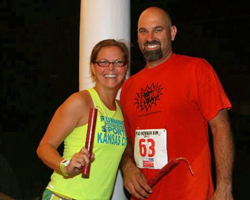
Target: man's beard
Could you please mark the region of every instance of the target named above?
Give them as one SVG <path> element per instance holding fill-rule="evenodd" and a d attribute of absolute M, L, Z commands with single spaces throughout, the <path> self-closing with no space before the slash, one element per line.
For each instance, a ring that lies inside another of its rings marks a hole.
<path fill-rule="evenodd" d="M 153 51 L 149 50 L 143 50 L 143 52 L 142 52 L 144 57 L 146 61 L 151 62 L 156 61 L 162 58 L 163 56 L 162 50 L 160 49 L 156 49 L 158 50 L 151 50 Z"/>
<path fill-rule="evenodd" d="M 153 50 L 144 50 L 146 49 L 142 50 L 143 55 L 146 61 L 151 62 L 156 61 L 162 58 L 163 56 L 162 50 L 161 49 Z M 156 41 L 148 42 L 148 41 L 143 45 L 147 46 L 145 45 L 153 45 L 155 44 L 160 45 L 160 42 Z"/>

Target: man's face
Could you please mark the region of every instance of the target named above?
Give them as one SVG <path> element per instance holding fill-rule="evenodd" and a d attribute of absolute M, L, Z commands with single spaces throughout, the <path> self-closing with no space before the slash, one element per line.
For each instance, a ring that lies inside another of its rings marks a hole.
<path fill-rule="evenodd" d="M 155 11 L 156 12 L 150 12 L 146 13 L 140 17 L 138 24 L 138 39 L 139 47 L 145 58 L 147 62 L 152 62 L 159 61 L 163 60 L 169 56 L 172 52 L 171 40 L 175 35 L 173 36 L 171 32 L 171 28 L 169 22 L 167 18 L 163 13 Z"/>

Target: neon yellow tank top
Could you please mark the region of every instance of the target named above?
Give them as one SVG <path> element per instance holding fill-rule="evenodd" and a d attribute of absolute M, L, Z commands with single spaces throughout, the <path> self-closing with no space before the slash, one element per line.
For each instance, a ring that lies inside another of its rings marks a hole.
<path fill-rule="evenodd" d="M 122 112 L 117 102 L 116 103 L 116 111 L 111 111 L 104 105 L 95 89 L 92 88 L 87 90 L 91 96 L 95 106 L 98 110 L 93 149 L 93 153 L 95 154 L 95 158 L 91 165 L 89 178 L 82 178 L 82 175 L 80 174 L 72 178 L 66 178 L 56 172 L 52 174 L 50 183 L 48 184 L 47 189 L 59 194 L 64 195 L 79 200 L 109 200 L 113 191 L 114 184 L 119 164 L 127 143 L 127 139 L 124 127 Z M 85 146 L 85 142 L 87 131 L 87 123 L 85 125 L 75 128 L 64 141 L 64 147 L 63 158 L 70 159 L 75 153 L 80 151 L 81 148 Z"/>

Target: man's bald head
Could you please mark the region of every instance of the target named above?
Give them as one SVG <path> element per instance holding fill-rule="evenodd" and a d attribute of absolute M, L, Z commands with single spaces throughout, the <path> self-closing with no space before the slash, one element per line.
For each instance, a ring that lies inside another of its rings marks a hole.
<path fill-rule="evenodd" d="M 172 47 L 171 43 L 175 38 L 177 32 L 177 28 L 172 25 L 171 19 L 168 13 L 164 10 L 160 8 L 156 7 L 149 7 L 141 13 L 138 22 L 138 41 L 140 49 L 143 54 L 149 68 L 156 66 L 160 64 L 166 60 L 171 56 L 172 52 Z"/>
<path fill-rule="evenodd" d="M 139 26 L 140 21 L 146 18 L 149 18 L 154 16 L 155 18 L 156 16 L 159 17 L 161 19 L 167 24 L 171 27 L 172 25 L 172 21 L 170 15 L 169 16 L 168 12 L 161 8 L 157 7 L 150 7 L 146 9 L 141 13 L 141 14 L 138 21 L 138 28 Z"/>

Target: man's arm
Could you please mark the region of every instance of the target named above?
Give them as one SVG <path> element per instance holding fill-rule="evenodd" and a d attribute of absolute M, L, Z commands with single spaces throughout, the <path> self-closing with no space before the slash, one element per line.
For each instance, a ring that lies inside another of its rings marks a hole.
<path fill-rule="evenodd" d="M 127 141 L 127 146 L 123 155 L 121 163 L 121 168 L 123 175 L 124 185 L 128 192 L 132 195 L 138 199 L 142 199 L 147 198 L 152 191 L 152 189 L 148 186 L 146 178 L 143 173 L 139 170 L 135 164 L 134 159 L 133 150 L 131 140 L 129 137 Z"/>
<path fill-rule="evenodd" d="M 212 119 L 209 122 L 213 136 L 214 154 L 215 158 L 216 174 L 216 189 L 214 194 L 210 200 L 233 200 L 232 191 L 232 177 L 234 157 L 234 144 L 227 110 L 224 109 L 219 111 L 217 115 Z"/>

